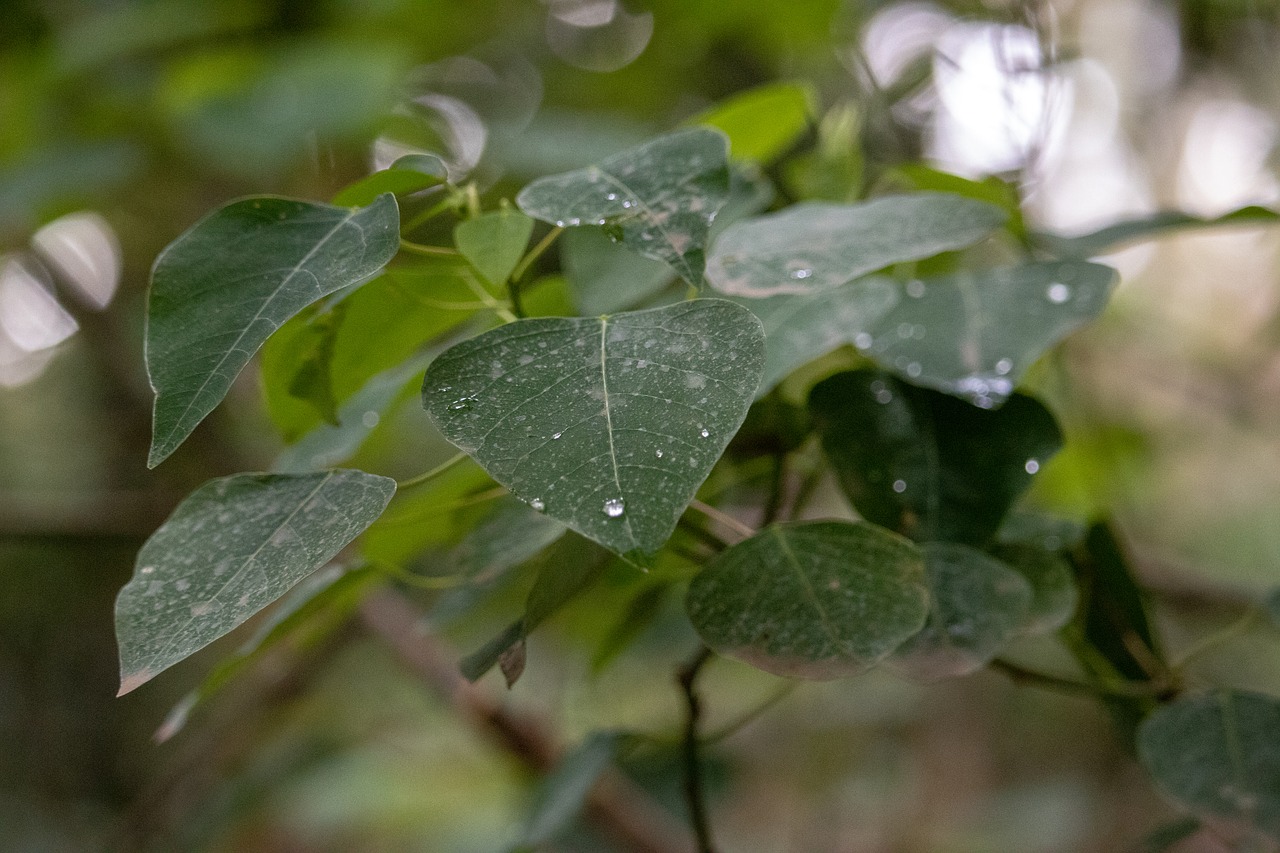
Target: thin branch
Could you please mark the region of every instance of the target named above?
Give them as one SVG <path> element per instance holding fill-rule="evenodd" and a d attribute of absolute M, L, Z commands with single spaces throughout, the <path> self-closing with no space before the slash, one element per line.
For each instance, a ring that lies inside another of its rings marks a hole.
<path fill-rule="evenodd" d="M 678 670 L 676 678 L 684 694 L 686 706 L 686 715 L 682 745 L 682 753 L 684 772 L 684 790 L 690 820 L 696 841 L 698 853 L 715 853 L 707 812 L 701 769 L 699 727 L 702 711 L 700 698 L 696 689 L 696 680 L 701 669 L 713 656 L 712 650 L 704 645 L 692 659 Z"/>
<path fill-rule="evenodd" d="M 512 283 L 519 282 L 530 268 L 555 241 L 565 229 L 561 226 L 557 226 L 549 231 L 538 244 L 525 255 L 517 265 L 509 277 Z"/>
<path fill-rule="evenodd" d="M 1163 686 L 1155 683 L 1126 681 L 1118 684 L 1092 684 L 1029 669 L 1002 658 L 996 658 L 989 664 L 990 668 L 1003 673 L 1017 684 L 1023 684 L 1061 692 L 1091 696 L 1097 698 L 1153 698 L 1162 694 L 1165 690 Z"/>
<path fill-rule="evenodd" d="M 715 731 L 707 734 L 701 738 L 701 743 L 705 745 L 717 743 L 734 735 L 739 731 L 762 716 L 780 702 L 792 694 L 799 684 L 795 681 L 787 681 L 758 704 L 744 712 L 735 719 L 725 724 Z"/>
<path fill-rule="evenodd" d="M 423 473 L 402 481 L 397 481 L 397 491 L 403 491 L 427 483 L 449 470 L 457 464 L 468 458 L 466 452 L 460 452 L 448 460 Z"/>
<path fill-rule="evenodd" d="M 698 511 L 709 518 L 727 527 L 740 534 L 746 539 L 756 535 L 757 531 L 734 517 L 696 498 L 690 502 L 690 507 Z"/>
<path fill-rule="evenodd" d="M 411 253 L 425 256 L 436 257 L 459 257 L 461 253 L 456 249 L 451 247 L 435 246 L 420 244 L 401 238 L 400 245 L 402 249 Z"/>

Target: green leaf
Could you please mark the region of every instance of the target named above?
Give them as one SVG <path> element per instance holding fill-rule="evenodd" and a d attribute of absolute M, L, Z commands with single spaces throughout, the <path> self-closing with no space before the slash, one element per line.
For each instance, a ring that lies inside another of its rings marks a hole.
<path fill-rule="evenodd" d="M 517 204 L 528 215 L 560 226 L 603 225 L 629 249 L 672 266 L 687 282 L 701 283 L 705 264 L 705 249 L 710 223 L 729 195 L 729 177 L 725 137 L 710 128 L 693 128 L 662 136 L 645 144 L 605 159 L 600 165 L 539 179 L 525 187 L 517 197 Z"/>
<path fill-rule="evenodd" d="M 916 679 L 929 680 L 965 675 L 984 667 L 1017 635 L 1026 622 L 1033 596 L 1030 584 L 1018 573 L 1003 563 L 968 546 L 953 543 L 931 542 L 923 545 L 930 601 L 928 620 L 924 628 L 900 647 L 890 659 L 894 668 Z"/>
<path fill-rule="evenodd" d="M 454 229 L 455 246 L 489 284 L 499 286 L 504 284 L 523 256 L 534 227 L 534 221 L 517 210 L 503 209 L 460 222 Z"/>
<path fill-rule="evenodd" d="M 1029 634 L 1044 634 L 1053 632 L 1067 624 L 1074 615 L 1080 597 L 1069 564 L 1060 555 L 1029 543 L 997 544 L 990 550 L 993 556 L 1019 573 L 1030 584 L 1033 595 L 1026 621 L 1021 630 Z"/>
<path fill-rule="evenodd" d="M 581 314 L 591 316 L 627 309 L 662 291 L 673 279 L 672 269 L 665 263 L 641 256 L 610 240 L 602 228 L 585 226 L 569 230 L 559 238 L 561 262 L 574 296 L 575 304 Z"/>
<path fill-rule="evenodd" d="M 929 191 L 951 193 L 991 204 L 1004 210 L 1009 218 L 1007 226 L 1010 232 L 1021 239 L 1025 237 L 1025 227 L 1021 213 L 1021 200 L 1015 186 L 997 176 L 988 176 L 978 181 L 941 171 L 918 163 L 911 163 L 897 166 L 885 176 L 889 184 L 907 191 Z"/>
<path fill-rule="evenodd" d="M 1280 221 L 1280 213 L 1260 206 L 1246 206 L 1218 217 L 1204 218 L 1177 211 L 1166 211 L 1139 218 L 1118 222 L 1093 232 L 1073 237 L 1048 234 L 1038 234 L 1035 239 L 1049 251 L 1060 258 L 1082 259 L 1092 257 L 1116 250 L 1131 242 L 1157 238 L 1177 230 L 1235 225 L 1268 224 Z"/>
<path fill-rule="evenodd" d="M 542 318 L 517 321 L 452 347 L 431 365 L 424 380 L 422 403 L 445 437 L 472 456 L 492 477 L 534 506 L 615 552 L 655 552 L 669 537 L 678 519 L 743 420 L 760 378 L 765 346 L 759 321 L 743 308 L 722 300 L 695 300 L 661 308 L 590 319 Z"/>
<path fill-rule="evenodd" d="M 343 207 L 364 206 L 371 204 L 382 194 L 406 195 L 443 184 L 447 179 L 447 167 L 438 157 L 428 154 L 413 154 L 399 158 L 387 168 L 373 173 L 344 188 L 333 197 L 332 204 Z"/>
<path fill-rule="evenodd" d="M 580 811 L 597 779 L 613 762 L 623 737 L 617 732 L 593 732 L 576 748 L 562 759 L 541 783 L 519 845 L 533 847 L 550 841 L 567 828 Z"/>
<path fill-rule="evenodd" d="M 511 496 L 505 496 L 495 501 L 490 510 L 462 540 L 449 553 L 447 561 L 454 573 L 467 577 L 472 583 L 488 583 L 511 568 L 529 560 L 562 537 L 566 528 L 555 520 L 530 508 L 527 504 Z"/>
<path fill-rule="evenodd" d="M 736 94 L 718 104 L 688 123 L 716 127 L 728 137 L 732 157 L 768 165 L 790 149 L 808 129 L 812 110 L 813 95 L 808 86 L 791 83 L 774 83 Z"/>
<path fill-rule="evenodd" d="M 169 456 L 226 394 L 233 381 L 271 333 L 312 302 L 328 294 L 360 282 L 376 273 L 398 250 L 398 213 L 393 196 L 385 195 L 367 208 L 347 209 L 277 198 L 254 198 L 233 202 L 203 219 L 167 247 L 155 263 L 150 291 L 146 343 L 148 373 L 156 393 L 152 445 L 148 463 L 152 468 Z"/>
<path fill-rule="evenodd" d="M 734 300 L 750 310 L 761 320 L 766 336 L 766 356 L 764 374 L 757 396 L 764 396 L 795 369 L 844 345 L 852 345 L 867 339 L 883 318 L 899 301 L 899 289 L 889 278 L 875 277 L 860 279 L 830 290 L 804 294 L 786 294 L 763 298 Z"/>
<path fill-rule="evenodd" d="M 1204 827 L 1201 821 L 1195 817 L 1187 816 L 1160 826 L 1146 834 L 1141 841 L 1135 853 L 1168 853 L 1174 846 L 1196 834 Z"/>
<path fill-rule="evenodd" d="M 1006 214 L 991 205 L 948 194 L 922 193 L 848 205 L 810 201 L 790 206 L 783 211 L 740 222 L 726 229 L 717 241 L 707 263 L 707 279 L 716 290 L 726 294 L 755 298 L 784 294 L 803 294 L 837 287 L 853 279 L 895 263 L 917 260 L 968 246 L 988 236 L 1004 222 Z"/>
<path fill-rule="evenodd" d="M 808 402 L 825 451 L 849 500 L 864 518 L 922 541 L 947 540 L 982 546 L 994 535 L 1012 503 L 1029 486 L 1034 472 L 1061 447 L 1062 436 L 1051 414 L 1034 399 L 1018 394 L 996 412 L 979 409 L 946 395 L 908 385 L 878 370 L 859 370 L 834 375 L 813 387 Z"/>
<path fill-rule="evenodd" d="M 1042 353 L 1070 332 L 1096 318 L 1105 306 L 1117 275 L 1110 267 L 1080 262 L 1057 262 L 984 270 L 923 281 L 915 280 L 902 285 L 906 294 L 884 318 L 864 348 L 867 355 L 910 382 L 960 396 L 983 408 L 998 406 L 1007 398 L 1023 374 Z"/>
<path fill-rule="evenodd" d="M 824 521 L 774 525 L 718 554 L 690 584 L 686 605 L 691 621 L 701 637 L 714 650 L 776 675 L 827 680 L 857 674 L 876 664 L 922 627 L 928 608 L 919 549 L 884 529 L 863 523 Z"/>
<path fill-rule="evenodd" d="M 308 475 L 240 474 L 207 482 L 187 498 L 141 548 L 132 580 L 121 589 L 116 604 L 116 623 L 121 665 L 121 696 L 243 623 L 338 553 L 382 513 L 396 489 L 394 480 L 353 470 L 336 470 Z"/>
<path fill-rule="evenodd" d="M 1280 840 L 1280 699 L 1256 693 L 1226 689 L 1180 700 L 1156 709 L 1140 726 L 1137 745 L 1140 761 L 1163 792 L 1201 818 L 1215 822 L 1224 821 L 1261 831 L 1275 840 Z"/>

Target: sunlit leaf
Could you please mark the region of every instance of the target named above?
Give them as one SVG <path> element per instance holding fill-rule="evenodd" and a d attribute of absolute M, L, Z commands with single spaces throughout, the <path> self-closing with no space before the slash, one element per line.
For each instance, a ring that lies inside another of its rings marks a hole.
<path fill-rule="evenodd" d="M 922 626 L 928 609 L 921 554 L 911 543 L 881 528 L 862 523 L 810 522 L 772 526 L 720 553 L 690 584 L 686 605 L 694 627 L 711 649 L 777 675 L 826 679 L 858 674 L 885 657 Z"/>
<path fill-rule="evenodd" d="M 1027 619 L 1033 594 L 1030 584 L 1020 574 L 1001 562 L 965 545 L 951 543 L 931 542 L 923 545 L 930 604 L 928 619 L 923 630 L 904 643 L 890 659 L 894 668 L 914 678 L 926 681 L 969 674 L 985 666 L 1019 633 Z"/>
<path fill-rule="evenodd" d="M 332 204 L 340 206 L 365 206 L 370 204 L 380 195 L 387 193 L 398 195 L 409 194 L 443 184 L 447 178 L 447 167 L 438 157 L 428 154 L 414 154 L 400 157 L 387 168 L 373 173 L 344 188 L 333 197 Z"/>
<path fill-rule="evenodd" d="M 670 535 L 678 519 L 743 420 L 758 384 L 765 351 L 759 321 L 743 308 L 722 300 L 696 300 L 658 309 L 587 319 L 545 318 L 517 321 L 452 347 L 430 366 L 423 384 L 423 405 L 446 437 L 478 461 L 492 477 L 532 505 L 618 553 L 657 551 Z"/>
<path fill-rule="evenodd" d="M 878 370 L 859 370 L 834 375 L 813 388 L 808 401 L 826 453 L 845 492 L 862 517 L 922 541 L 945 540 L 983 546 L 994 534 L 1013 501 L 1029 486 L 1035 471 L 1061 447 L 1062 436 L 1051 414 L 1033 398 L 1016 394 L 1002 410 L 982 410 L 947 395 L 905 384 Z"/>
<path fill-rule="evenodd" d="M 727 198 L 729 183 L 725 136 L 705 127 L 671 133 L 609 158 L 594 166 L 533 181 L 518 194 L 517 203 L 527 215 L 563 226 L 602 225 L 629 248 L 645 256 L 666 262 L 690 283 L 701 283 L 705 264 L 705 249 L 710 223 Z"/>
<path fill-rule="evenodd" d="M 959 273 L 948 277 L 905 283 L 903 299 L 885 316 L 864 351 L 886 368 L 912 382 L 962 397 L 983 408 L 998 406 L 1007 398 L 1023 374 L 1045 350 L 1077 328 L 1096 318 L 1105 306 L 1117 276 L 1112 268 L 1083 262 L 1057 262 Z"/>
<path fill-rule="evenodd" d="M 998 544 L 991 549 L 992 555 L 1019 573 L 1030 584 L 1033 594 L 1023 631 L 1030 634 L 1044 634 L 1057 630 L 1071 620 L 1078 603 L 1079 595 L 1069 564 L 1059 555 L 1032 544 Z"/>
<path fill-rule="evenodd" d="M 489 284 L 499 286 L 504 284 L 523 256 L 534 227 L 534 221 L 517 210 L 505 209 L 484 214 L 460 223 L 454 229 L 455 246 Z"/>
<path fill-rule="evenodd" d="M 730 143 L 730 153 L 733 158 L 749 160 L 767 165 L 786 152 L 808 129 L 812 108 L 813 95 L 808 87 L 792 83 L 772 83 L 736 94 L 693 119 L 690 123 L 715 127 L 726 135 Z"/>
<path fill-rule="evenodd" d="M 140 550 L 133 578 L 121 590 L 116 603 L 116 622 L 121 664 L 121 694 L 129 692 L 237 626 L 282 595 L 297 582 L 327 562 L 380 515 L 395 491 L 395 481 L 351 469 L 302 475 L 240 474 L 208 482 L 185 499 Z"/>
<path fill-rule="evenodd" d="M 1226 689 L 1183 699 L 1156 709 L 1140 726 L 1137 742 L 1140 761 L 1164 793 L 1201 818 L 1259 830 L 1275 840 L 1280 840 L 1280 699 L 1256 693 Z"/>
<path fill-rule="evenodd" d="M 859 204 L 808 202 L 793 205 L 780 212 L 746 220 L 727 228 L 715 243 L 707 264 L 707 280 L 721 293 L 754 298 L 785 294 L 804 294 L 836 287 L 855 278 L 896 263 L 920 259 L 977 243 L 1003 224 L 1006 214 L 991 205 L 948 194 L 922 193 L 912 195 L 887 197 Z"/>
<path fill-rule="evenodd" d="M 149 302 L 146 348 L 148 372 L 156 394 L 152 445 L 148 463 L 152 468 L 174 451 L 198 424 L 224 397 L 233 381 L 271 333 L 313 301 L 374 275 L 398 250 L 398 213 L 393 196 L 385 195 L 367 208 L 347 209 L 277 198 L 255 198 L 234 202 L 204 218 L 166 248 L 153 268 Z"/>

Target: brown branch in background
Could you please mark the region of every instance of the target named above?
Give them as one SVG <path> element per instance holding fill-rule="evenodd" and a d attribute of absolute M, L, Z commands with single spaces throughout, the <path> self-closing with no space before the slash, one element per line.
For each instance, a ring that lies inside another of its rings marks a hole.
<path fill-rule="evenodd" d="M 699 726 L 702 714 L 701 701 L 696 689 L 696 680 L 701 669 L 711 659 L 713 652 L 704 645 L 695 656 L 678 670 L 676 678 L 684 694 L 686 705 L 686 717 L 682 747 L 685 797 L 693 830 L 696 838 L 698 853 L 714 853 L 714 845 L 712 840 L 704 793 L 701 769 Z"/>
<path fill-rule="evenodd" d="M 564 752 L 544 720 L 507 709 L 487 694 L 466 681 L 458 671 L 455 658 L 438 639 L 423 629 L 420 613 L 403 595 L 386 588 L 369 593 L 359 609 L 365 627 L 394 651 L 402 663 L 433 692 L 452 707 L 461 719 L 490 737 L 528 769 L 542 775 L 554 769 Z M 637 853 L 680 853 L 690 848 L 668 814 L 644 791 L 616 770 L 607 770 L 597 781 L 586 800 L 586 817 L 623 849 Z"/>

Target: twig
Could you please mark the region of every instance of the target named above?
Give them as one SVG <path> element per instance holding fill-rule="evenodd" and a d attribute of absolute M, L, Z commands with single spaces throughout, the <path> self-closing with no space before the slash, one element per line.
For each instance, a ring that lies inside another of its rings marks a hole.
<path fill-rule="evenodd" d="M 361 604 L 360 615 L 365 626 L 396 653 L 401 662 L 431 690 L 454 708 L 461 719 L 485 733 L 530 770 L 543 775 L 556 767 L 563 753 L 543 720 L 511 711 L 462 678 L 451 655 L 443 647 L 439 640 L 425 631 L 418 612 L 402 595 L 387 589 L 373 591 Z M 689 849 L 667 814 L 647 794 L 619 772 L 610 770 L 603 773 L 587 797 L 586 817 L 616 840 L 622 849 L 644 853 L 678 853 Z"/>
<path fill-rule="evenodd" d="M 558 226 L 551 229 L 538 244 L 523 257 L 509 276 L 509 280 L 514 283 L 520 281 L 529 269 L 565 230 L 563 226 Z"/>
<path fill-rule="evenodd" d="M 709 518 L 720 523 L 747 538 L 756 535 L 757 531 L 734 517 L 696 498 L 690 502 L 690 506 Z"/>
<path fill-rule="evenodd" d="M 1018 684 L 1025 684 L 1055 691 L 1095 697 L 1112 698 L 1153 698 L 1161 694 L 1164 690 L 1163 686 L 1155 683 L 1141 682 L 1124 682 L 1120 684 L 1091 684 L 1059 676 L 1028 669 L 1005 659 L 996 658 L 988 665 L 993 669 L 1001 672 Z"/>
<path fill-rule="evenodd" d="M 714 853 L 703 788 L 699 750 L 700 743 L 698 729 L 702 712 L 700 698 L 696 690 L 696 679 L 701 669 L 711 658 L 713 654 L 710 648 L 703 646 L 694 657 L 677 671 L 677 681 L 684 693 L 686 704 L 686 717 L 682 747 L 685 798 L 699 853 Z"/>

